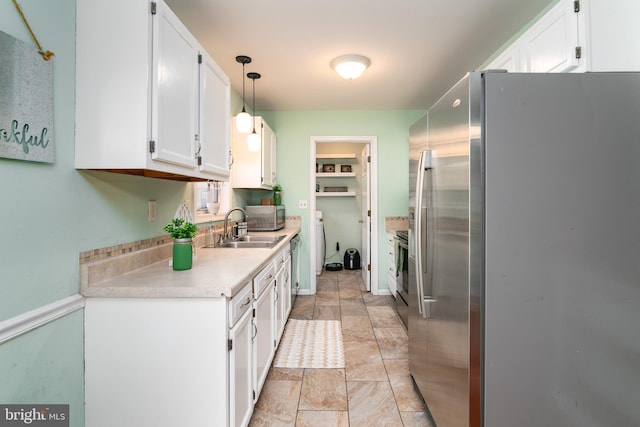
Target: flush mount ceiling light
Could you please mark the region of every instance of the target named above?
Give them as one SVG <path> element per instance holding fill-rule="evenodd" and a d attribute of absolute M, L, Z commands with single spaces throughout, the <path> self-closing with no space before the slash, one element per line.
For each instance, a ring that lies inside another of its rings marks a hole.
<path fill-rule="evenodd" d="M 333 69 L 342 77 L 346 79 L 354 79 L 360 76 L 370 64 L 370 60 L 366 57 L 359 55 L 351 54 L 337 57 L 332 60 L 330 64 Z"/>
<path fill-rule="evenodd" d="M 255 115 L 253 121 L 253 129 L 252 133 L 248 136 L 247 140 L 248 150 L 251 151 L 259 151 L 261 144 L 261 135 L 256 133 L 255 122 Z M 251 72 L 247 74 L 247 77 L 251 79 L 253 83 L 253 106 L 254 116 L 256 111 L 255 106 L 255 80 L 260 78 L 261 76 L 259 73 Z"/>
<path fill-rule="evenodd" d="M 252 121 L 251 116 L 246 112 L 245 105 L 245 72 L 244 74 L 245 64 L 251 63 L 252 59 L 247 56 L 241 55 L 236 57 L 236 61 L 242 64 L 243 69 L 242 74 L 242 91 L 243 105 L 242 110 L 236 117 L 236 128 L 239 133 L 248 133 L 251 131 Z"/>

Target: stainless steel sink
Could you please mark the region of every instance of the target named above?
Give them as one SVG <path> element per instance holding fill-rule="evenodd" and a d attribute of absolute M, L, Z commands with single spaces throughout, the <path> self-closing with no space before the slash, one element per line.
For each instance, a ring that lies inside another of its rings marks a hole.
<path fill-rule="evenodd" d="M 271 248 L 278 244 L 286 235 L 271 236 L 244 235 L 232 240 L 228 240 L 215 244 L 215 246 L 206 246 L 204 247 L 239 248 Z"/>

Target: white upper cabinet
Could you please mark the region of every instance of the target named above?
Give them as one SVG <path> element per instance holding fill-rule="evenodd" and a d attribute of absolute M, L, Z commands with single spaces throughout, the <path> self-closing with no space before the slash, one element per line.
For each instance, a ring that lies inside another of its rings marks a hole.
<path fill-rule="evenodd" d="M 582 0 L 584 4 L 583 8 L 589 28 L 587 41 L 588 45 L 588 71 L 640 71 L 640 30 L 638 26 L 638 18 L 640 14 L 640 0 Z"/>
<path fill-rule="evenodd" d="M 640 14 L 640 0 L 561 0 L 542 16 L 499 55 L 487 65 L 484 69 L 503 69 L 513 72 L 531 72 L 640 71 L 640 33 L 637 26 L 637 18 Z"/>
<path fill-rule="evenodd" d="M 229 175 L 229 81 L 189 31 L 163 1 L 129 0 L 115 0 L 107 2 L 77 2 L 76 69 L 76 141 L 75 166 L 79 169 L 98 169 L 149 176 L 187 180 L 227 179 Z"/>
<path fill-rule="evenodd" d="M 572 0 L 561 0 L 546 13 L 498 56 L 487 65 L 485 69 L 502 69 L 512 72 L 563 72 L 584 70 L 584 60 L 582 56 L 582 41 L 580 37 L 580 30 L 584 31 L 582 15 L 580 15 L 580 4 Z"/>
<path fill-rule="evenodd" d="M 567 72 L 583 65 L 581 46 L 578 36 L 578 22 L 579 4 L 571 0 L 562 0 L 550 10 L 525 33 L 521 39 L 521 52 L 524 62 L 522 71 L 529 72 Z"/>
<path fill-rule="evenodd" d="M 219 177 L 228 178 L 230 174 L 230 83 L 227 76 L 207 54 L 203 53 L 200 68 L 200 135 L 199 156 L 200 169 L 203 174 Z"/>
<path fill-rule="evenodd" d="M 270 190 L 276 182 L 276 135 L 265 121 L 258 116 L 253 118 L 255 121 L 255 127 L 256 131 L 261 137 L 261 143 L 260 148 L 256 151 L 249 151 L 247 141 L 249 134 L 238 133 L 234 124 L 232 135 L 232 152 L 233 164 L 231 170 L 231 183 L 233 188 L 264 189 Z"/>
<path fill-rule="evenodd" d="M 152 76 L 153 88 L 152 93 L 156 95 L 151 118 L 152 129 L 151 140 L 155 142 L 151 155 L 152 160 L 163 161 L 183 166 L 195 170 L 197 165 L 195 153 L 198 136 L 199 53 L 198 43 L 180 21 L 164 3 L 158 2 L 153 23 L 153 71 Z"/>

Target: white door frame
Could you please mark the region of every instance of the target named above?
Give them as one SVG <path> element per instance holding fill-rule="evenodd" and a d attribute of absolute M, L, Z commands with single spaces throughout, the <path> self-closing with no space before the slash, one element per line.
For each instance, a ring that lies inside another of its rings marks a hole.
<path fill-rule="evenodd" d="M 315 267 L 316 253 L 315 219 L 316 203 L 316 199 L 315 195 L 316 189 L 316 143 L 346 143 L 369 144 L 370 148 L 371 161 L 370 166 L 370 190 L 371 218 L 371 293 L 375 295 L 379 295 L 378 276 L 378 234 L 377 179 L 377 136 L 310 136 L 310 158 L 309 169 L 310 173 L 309 202 L 309 233 L 310 265 L 309 273 L 310 275 L 310 294 L 316 294 L 316 271 Z"/>

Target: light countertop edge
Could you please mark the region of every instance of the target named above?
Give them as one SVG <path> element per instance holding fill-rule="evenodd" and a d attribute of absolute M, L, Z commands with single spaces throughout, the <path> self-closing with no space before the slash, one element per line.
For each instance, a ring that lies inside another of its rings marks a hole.
<path fill-rule="evenodd" d="M 284 239 L 272 248 L 197 248 L 195 252 L 197 257 L 194 261 L 192 269 L 183 271 L 174 271 L 168 264 L 167 259 L 90 286 L 82 290 L 82 294 L 86 297 L 115 298 L 207 298 L 232 297 L 240 291 L 276 254 L 280 252 L 300 230 L 299 225 L 271 232 L 253 232 L 249 234 L 272 235 L 287 235 Z"/>

